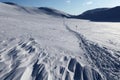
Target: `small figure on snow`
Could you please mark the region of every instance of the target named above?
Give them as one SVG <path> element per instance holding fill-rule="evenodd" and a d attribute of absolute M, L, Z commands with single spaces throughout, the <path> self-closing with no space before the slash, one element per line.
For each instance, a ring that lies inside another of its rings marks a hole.
<path fill-rule="evenodd" d="M 76 24 L 76 30 L 78 26 Z"/>

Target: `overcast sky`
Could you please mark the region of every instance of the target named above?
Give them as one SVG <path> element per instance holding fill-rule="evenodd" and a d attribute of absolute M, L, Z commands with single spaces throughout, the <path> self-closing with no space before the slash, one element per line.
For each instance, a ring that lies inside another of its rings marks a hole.
<path fill-rule="evenodd" d="M 27 6 L 42 7 L 49 7 L 64 11 L 65 12 L 72 14 L 79 14 L 87 10 L 96 8 L 109 7 L 120 6 L 120 0 L 0 0 L 0 2 L 12 2 L 22 5 Z"/>

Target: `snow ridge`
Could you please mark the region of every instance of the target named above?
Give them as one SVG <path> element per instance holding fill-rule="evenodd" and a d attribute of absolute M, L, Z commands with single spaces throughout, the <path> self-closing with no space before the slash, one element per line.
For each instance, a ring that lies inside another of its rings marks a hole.
<path fill-rule="evenodd" d="M 85 66 L 84 67 L 80 64 L 79 60 L 76 60 L 79 58 L 75 58 L 70 55 L 61 54 L 57 56 L 48 54 L 46 50 L 41 48 L 39 44 L 38 45 L 34 38 L 30 38 L 29 40 L 23 41 L 23 40 L 19 42 L 13 47 L 4 51 L 0 54 L 1 55 L 0 64 L 2 64 L 2 66 L 0 66 L 0 80 L 35 80 L 60 80 L 58 79 L 67 80 L 80 80 L 78 79 L 87 80 L 91 80 L 89 79 L 98 80 L 102 80 L 102 78 L 100 74 L 95 70 L 92 68 Z M 89 72 L 90 74 L 90 75 L 88 74 Z M 60 58 L 58 57 L 61 56 Z"/>

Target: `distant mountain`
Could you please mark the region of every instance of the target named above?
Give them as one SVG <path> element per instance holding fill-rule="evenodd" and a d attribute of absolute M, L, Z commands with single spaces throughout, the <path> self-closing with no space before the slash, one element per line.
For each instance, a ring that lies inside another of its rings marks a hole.
<path fill-rule="evenodd" d="M 11 5 L 18 5 L 16 3 L 8 2 L 3 2 L 3 3 Z"/>
<path fill-rule="evenodd" d="M 4 3 L 4 8 L 7 8 L 5 9 L 6 12 L 6 9 L 9 10 L 10 8 L 12 9 L 10 12 L 12 11 L 13 14 L 15 10 L 15 12 L 17 11 L 17 12 L 20 12 L 20 13 L 23 12 L 23 13 L 28 13 L 28 14 L 42 14 L 43 13 L 43 14 L 47 14 L 47 15 L 55 16 L 55 17 L 70 17 L 70 14 L 68 14 L 64 12 L 52 8 L 48 8 L 48 7 L 24 7 L 17 4 L 15 3 L 12 3 L 12 2 L 3 2 Z M 11 8 L 10 6 L 14 7 L 14 8 Z M 9 5 L 11 5 L 9 6 Z"/>
<path fill-rule="evenodd" d="M 83 19 L 87 19 L 93 21 L 108 21 L 112 22 L 116 21 L 120 21 L 120 6 L 116 6 L 118 7 L 110 8 L 101 8 L 90 10 L 87 11 L 81 14 L 82 15 L 75 16 L 75 18 Z"/>
<path fill-rule="evenodd" d="M 45 14 L 56 17 L 60 17 L 73 18 L 84 19 L 94 21 L 101 21 L 105 22 L 103 21 L 114 22 L 120 22 L 120 6 L 119 6 L 112 8 L 99 8 L 91 10 L 89 10 L 79 15 L 75 16 L 71 15 L 66 13 L 52 8 L 46 7 L 24 7 L 14 3 L 10 2 L 3 2 L 5 6 L 2 8 L 2 11 L 6 12 L 7 14 L 11 14 L 10 13 L 14 14 L 14 12 L 17 12 L 17 14 L 22 13 L 35 15 L 36 14 L 42 15 L 40 14 Z M 12 8 L 13 6 L 15 8 Z M 9 4 L 10 6 L 8 6 Z M 10 7 L 11 5 L 12 7 Z M 8 12 L 9 10 L 9 13 Z"/>
<path fill-rule="evenodd" d="M 52 8 L 45 7 L 42 7 L 38 8 L 38 9 L 49 15 L 53 15 L 65 17 L 69 17 L 70 15 L 66 13 Z"/>

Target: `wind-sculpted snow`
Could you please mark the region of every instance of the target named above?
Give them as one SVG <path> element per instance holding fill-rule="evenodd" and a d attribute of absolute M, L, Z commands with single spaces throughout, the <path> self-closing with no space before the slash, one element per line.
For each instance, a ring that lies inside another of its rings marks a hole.
<path fill-rule="evenodd" d="M 107 80 L 119 80 L 120 78 L 120 62 L 118 57 L 117 56 L 113 56 L 112 53 L 112 52 L 116 53 L 116 51 L 110 50 L 108 48 L 104 47 L 100 47 L 99 45 L 92 42 L 88 40 L 82 35 L 79 33 L 72 30 L 66 25 L 65 25 L 67 29 L 75 35 L 80 41 L 80 47 L 82 47 L 82 48 L 85 52 L 88 57 L 90 57 L 91 61 L 92 60 L 91 64 L 93 65 L 91 66 L 96 66 L 104 76 Z M 102 79 L 99 75 L 99 74 L 93 71 L 94 74 L 93 79 L 90 80 L 98 79 L 96 80 L 102 80 Z M 86 73 L 84 73 L 85 79 L 86 80 L 90 79 L 86 76 Z M 90 75 L 91 73 L 88 72 Z M 86 72 L 88 71 L 84 71 Z"/>
<path fill-rule="evenodd" d="M 43 49 L 41 48 L 39 44 L 38 45 L 34 38 L 30 38 L 29 40 L 24 40 L 26 41 L 21 40 L 15 45 L 8 49 L 7 49 L 1 53 L 0 52 L 1 57 L 0 61 L 0 65 L 3 65 L 1 66 L 0 67 L 0 80 L 102 80 L 102 76 L 94 69 L 90 67 L 86 66 L 82 66 L 78 60 L 76 59 L 78 58 L 73 58 L 71 57 L 72 55 L 59 54 L 59 56 L 55 56 L 55 55 L 49 53 L 49 54 Z M 50 63 L 52 63 L 53 62 L 52 66 Z M 62 57 L 59 57 L 60 56 Z"/>

